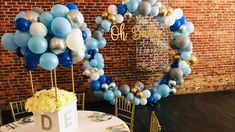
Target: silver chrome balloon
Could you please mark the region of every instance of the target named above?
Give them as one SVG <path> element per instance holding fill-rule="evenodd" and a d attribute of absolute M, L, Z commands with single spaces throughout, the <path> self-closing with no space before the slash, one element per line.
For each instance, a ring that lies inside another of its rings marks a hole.
<path fill-rule="evenodd" d="M 28 20 L 32 23 L 34 22 L 38 22 L 38 21 L 40 14 L 34 11 L 30 11 L 26 13 L 24 13 L 26 14 L 22 17 Z"/>
<path fill-rule="evenodd" d="M 77 10 L 70 10 L 67 14 L 66 18 L 67 16 L 67 18 L 70 22 L 73 28 L 77 28 L 81 27 L 84 23 L 84 18 L 81 12 Z"/>
<path fill-rule="evenodd" d="M 38 7 L 35 7 L 30 10 L 36 12 L 40 14 L 44 13 L 44 10 L 42 8 Z"/>
<path fill-rule="evenodd" d="M 54 39 L 53 37 L 50 41 L 50 46 L 49 44 L 50 49 L 53 53 L 58 54 L 56 55 L 63 53 L 66 49 L 67 47 L 64 39 L 54 37 Z"/>
<path fill-rule="evenodd" d="M 85 56 L 85 51 L 81 50 L 79 51 L 72 51 L 71 55 L 72 55 L 73 64 L 74 63 L 76 63 L 82 60 L 83 60 L 83 59 Z"/>
<path fill-rule="evenodd" d="M 142 15 L 146 16 L 150 14 L 151 10 L 151 4 L 148 2 L 140 2 L 139 7 L 139 13 Z"/>

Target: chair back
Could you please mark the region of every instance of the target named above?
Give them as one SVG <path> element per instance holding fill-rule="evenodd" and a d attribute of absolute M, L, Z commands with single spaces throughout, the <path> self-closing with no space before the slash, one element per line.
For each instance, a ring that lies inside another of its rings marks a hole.
<path fill-rule="evenodd" d="M 10 102 L 11 111 L 12 111 L 13 120 L 16 121 L 19 117 L 19 115 L 28 113 L 25 108 L 25 104 L 26 100 L 19 100 L 21 101 L 16 101 Z"/>
<path fill-rule="evenodd" d="M 119 117 L 126 122 L 126 123 L 129 127 L 130 128 L 130 132 L 133 132 L 134 130 L 134 122 L 135 106 L 135 102 L 124 97 L 116 97 L 115 100 L 115 116 Z"/>
<path fill-rule="evenodd" d="M 0 128 L 3 124 L 3 119 L 1 109 L 0 110 Z"/>
<path fill-rule="evenodd" d="M 77 103 L 78 109 L 83 110 L 84 110 L 85 105 L 84 107 L 85 103 L 85 93 L 78 93 L 76 94 L 77 98 Z"/>
<path fill-rule="evenodd" d="M 161 131 L 161 127 L 156 115 L 154 111 L 152 111 L 151 115 L 150 128 L 150 132 L 160 132 Z"/>

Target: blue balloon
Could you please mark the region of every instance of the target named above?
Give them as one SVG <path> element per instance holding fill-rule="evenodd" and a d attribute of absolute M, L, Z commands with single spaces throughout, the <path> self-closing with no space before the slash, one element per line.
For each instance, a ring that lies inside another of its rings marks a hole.
<path fill-rule="evenodd" d="M 109 101 L 111 105 L 115 105 L 115 98 Z"/>
<path fill-rule="evenodd" d="M 97 66 L 98 69 L 103 69 L 105 66 L 103 62 L 99 62 Z"/>
<path fill-rule="evenodd" d="M 191 72 L 191 68 L 189 67 L 187 67 L 183 69 L 183 74 L 185 75 L 189 75 Z"/>
<path fill-rule="evenodd" d="M 104 48 L 106 46 L 107 42 L 105 38 L 103 36 L 102 38 L 98 40 L 98 48 Z"/>
<path fill-rule="evenodd" d="M 66 15 L 69 11 L 69 10 L 66 6 L 59 4 L 54 5 L 51 9 L 51 14 L 55 17 L 65 17 Z"/>
<path fill-rule="evenodd" d="M 161 99 L 161 95 L 157 92 L 156 93 L 155 92 L 153 96 L 157 102 L 159 100 Z"/>
<path fill-rule="evenodd" d="M 22 18 L 24 17 L 25 13 L 26 12 L 21 12 L 16 15 L 14 20 L 16 21 L 17 19 Z"/>
<path fill-rule="evenodd" d="M 109 84 L 113 82 L 113 80 L 111 76 L 106 76 L 106 82 L 105 83 Z"/>
<path fill-rule="evenodd" d="M 49 52 L 45 52 L 47 53 L 42 54 L 39 61 L 41 63 L 39 63 L 42 68 L 46 70 L 52 70 L 56 68 L 58 66 L 59 62 L 58 57 L 54 54 Z"/>
<path fill-rule="evenodd" d="M 123 4 L 116 4 L 117 9 L 118 13 L 119 14 L 124 15 L 127 11 L 127 6 Z"/>
<path fill-rule="evenodd" d="M 147 100 L 149 101 L 147 102 L 154 103 L 155 101 L 155 100 L 154 96 L 150 96 Z"/>
<path fill-rule="evenodd" d="M 185 25 L 187 22 L 187 20 L 185 16 L 182 16 L 179 20 L 181 24 L 181 25 Z"/>
<path fill-rule="evenodd" d="M 14 34 L 12 33 L 5 33 L 1 38 L 1 42 L 3 46 L 4 49 L 9 50 L 13 50 L 17 49 L 18 46 L 17 45 L 15 42 L 14 38 Z"/>
<path fill-rule="evenodd" d="M 178 59 L 176 60 L 171 64 L 171 68 L 178 68 L 179 66 L 179 60 Z"/>
<path fill-rule="evenodd" d="M 25 57 L 28 62 L 35 64 L 39 64 L 39 60 L 41 55 L 40 54 L 36 54 L 32 52 L 27 48 L 26 47 L 24 54 Z"/>
<path fill-rule="evenodd" d="M 89 62 L 90 61 L 85 61 L 83 65 L 83 66 L 84 69 L 88 69 L 92 67 Z"/>
<path fill-rule="evenodd" d="M 162 79 L 161 78 L 160 84 L 168 84 L 170 78 L 169 77 L 165 75 Z"/>
<path fill-rule="evenodd" d="M 98 81 L 102 84 L 104 84 L 106 81 L 106 77 L 107 76 L 103 75 L 99 77 Z"/>
<path fill-rule="evenodd" d="M 59 61 L 59 63 L 65 66 L 66 67 L 70 67 L 72 64 L 72 59 L 70 54 L 68 50 L 65 50 L 64 52 L 58 55 L 57 54 Z"/>
<path fill-rule="evenodd" d="M 29 70 L 36 70 L 37 64 L 33 63 L 29 60 L 26 60 L 25 64 L 25 68 Z"/>
<path fill-rule="evenodd" d="M 90 62 L 90 65 L 94 67 L 98 65 L 98 61 L 94 59 L 93 58 Z"/>
<path fill-rule="evenodd" d="M 134 99 L 135 105 L 139 105 L 140 103 L 140 99 L 135 97 Z"/>
<path fill-rule="evenodd" d="M 22 32 L 27 32 L 29 29 L 31 24 L 30 21 L 26 20 L 28 19 L 22 18 L 18 18 L 15 22 L 15 27 L 16 29 L 21 31 Z"/>
<path fill-rule="evenodd" d="M 92 90 L 96 91 L 100 90 L 100 87 L 101 85 L 99 81 L 93 81 L 92 80 L 91 85 Z"/>
<path fill-rule="evenodd" d="M 114 96 L 117 97 L 121 97 L 121 91 L 119 90 L 114 90 Z"/>
<path fill-rule="evenodd" d="M 162 84 L 158 86 L 157 91 L 162 97 L 166 97 L 169 96 L 170 90 L 169 86 L 165 84 Z"/>
<path fill-rule="evenodd" d="M 184 60 L 188 60 L 190 58 L 191 54 L 191 53 L 187 51 L 183 51 L 181 54 L 181 58 Z"/>
<path fill-rule="evenodd" d="M 21 48 L 19 47 L 16 49 L 15 50 L 18 57 L 24 57 L 24 56 L 21 52 Z"/>
<path fill-rule="evenodd" d="M 91 37 L 90 41 L 89 39 L 88 42 L 86 44 L 86 48 L 89 49 L 94 49 L 98 48 L 98 42 L 95 38 Z"/>
<path fill-rule="evenodd" d="M 86 40 L 87 36 L 87 33 L 84 31 L 82 31 L 82 34 L 83 40 Z"/>
<path fill-rule="evenodd" d="M 129 0 L 127 4 L 127 8 L 129 12 L 133 13 L 137 11 L 136 10 L 138 9 L 139 4 L 137 0 Z"/>
<path fill-rule="evenodd" d="M 51 24 L 51 29 L 54 35 L 58 36 L 56 37 L 64 38 L 70 33 L 72 28 L 71 29 L 71 25 L 69 21 L 65 18 L 61 17 L 58 17 L 54 19 Z"/>
<path fill-rule="evenodd" d="M 131 100 L 133 100 L 135 96 L 134 95 L 133 93 L 128 93 L 126 97 Z"/>
<path fill-rule="evenodd" d="M 194 30 L 194 26 L 192 22 L 188 22 L 184 25 L 186 25 L 188 33 L 191 34 Z"/>
<path fill-rule="evenodd" d="M 41 54 L 43 53 L 47 50 L 48 46 L 47 40 L 43 37 L 41 36 L 34 36 L 30 38 L 28 42 L 28 47 L 33 53 L 37 54 Z"/>
<path fill-rule="evenodd" d="M 114 95 L 113 91 L 110 90 L 106 90 L 103 95 L 103 96 L 106 101 L 110 101 L 114 99 Z"/>
<path fill-rule="evenodd" d="M 28 45 L 28 41 L 31 37 L 31 36 L 29 32 L 22 32 L 18 30 L 17 29 L 14 37 L 14 39 L 15 43 L 20 47 L 26 48 Z"/>
<path fill-rule="evenodd" d="M 181 25 L 181 24 L 180 20 L 176 20 L 175 22 L 170 28 L 171 31 L 175 31 L 179 30 L 179 29 Z"/>
<path fill-rule="evenodd" d="M 75 4 L 71 2 L 70 2 L 65 5 L 69 10 L 79 10 L 78 6 Z"/>
<path fill-rule="evenodd" d="M 104 30 L 104 32 L 109 32 L 111 27 L 111 22 L 108 20 L 103 20 L 103 21 L 101 25 Z"/>
<path fill-rule="evenodd" d="M 39 18 L 41 23 L 43 23 L 46 27 L 50 27 L 50 25 L 54 18 L 52 14 L 49 12 L 45 12 L 41 14 Z"/>

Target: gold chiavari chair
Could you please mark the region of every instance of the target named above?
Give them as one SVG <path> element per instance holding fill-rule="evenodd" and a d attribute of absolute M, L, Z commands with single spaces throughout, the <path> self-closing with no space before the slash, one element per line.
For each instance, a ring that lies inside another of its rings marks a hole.
<path fill-rule="evenodd" d="M 20 118 L 19 117 L 19 116 L 25 114 L 27 114 L 28 113 L 25 108 L 25 104 L 26 100 L 19 100 L 21 101 L 16 101 L 10 102 L 11 111 L 12 111 L 13 120 L 15 121 Z"/>
<path fill-rule="evenodd" d="M 116 97 L 115 100 L 115 116 L 119 117 L 124 120 L 129 127 L 130 128 L 130 132 L 133 132 L 134 130 L 134 122 L 135 106 L 135 102 L 124 97 Z"/>
<path fill-rule="evenodd" d="M 161 131 L 161 127 L 156 115 L 154 111 L 152 111 L 151 115 L 150 128 L 150 132 L 160 132 Z"/>
<path fill-rule="evenodd" d="M 84 110 L 85 104 L 85 93 L 78 93 L 76 94 L 77 98 L 77 103 L 78 109 Z"/>

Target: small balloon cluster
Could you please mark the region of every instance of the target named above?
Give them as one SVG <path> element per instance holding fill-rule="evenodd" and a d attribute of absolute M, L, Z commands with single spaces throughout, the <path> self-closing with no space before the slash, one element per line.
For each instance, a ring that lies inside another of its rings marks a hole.
<path fill-rule="evenodd" d="M 86 55 L 87 60 L 84 64 L 85 69 L 84 74 L 90 77 L 91 87 L 94 91 L 94 95 L 101 97 L 106 100 L 113 104 L 115 103 L 114 97 L 119 96 L 125 96 L 130 99 L 135 101 L 137 106 L 138 104 L 144 105 L 148 102 L 155 103 L 163 97 L 167 97 L 171 93 L 176 93 L 176 85 L 179 85 L 183 83 L 183 76 L 189 75 L 191 71 L 190 65 L 196 63 L 196 57 L 192 53 L 192 42 L 188 36 L 194 31 L 194 26 L 190 21 L 189 23 L 184 15 L 183 17 L 183 12 L 181 8 L 174 9 L 166 6 L 156 0 L 122 0 L 122 3 L 117 4 L 108 6 L 108 11 L 103 12 L 101 16 L 97 16 L 95 20 L 96 25 L 94 31 L 93 31 L 91 40 L 87 43 L 86 48 L 87 48 Z M 100 48 L 104 48 L 107 43 L 106 39 L 103 37 L 104 33 L 109 32 L 112 25 L 119 24 L 123 23 L 124 19 L 130 19 L 134 15 L 138 15 L 154 17 L 164 27 L 168 28 L 172 33 L 173 38 L 170 44 L 171 48 L 175 49 L 179 53 L 174 56 L 174 62 L 168 67 L 164 71 L 165 75 L 161 79 L 160 81 L 154 82 L 151 90 L 144 89 L 144 85 L 140 82 L 136 82 L 135 88 L 130 89 L 130 87 L 126 84 L 117 87 L 114 81 L 113 83 L 111 77 L 104 75 L 103 67 L 104 69 L 104 61 L 102 55 L 98 52 Z"/>
<path fill-rule="evenodd" d="M 17 55 L 20 57 L 24 57 L 25 61 L 25 67 L 29 70 L 35 70 L 38 64 L 45 70 L 51 70 L 56 68 L 60 64 L 66 67 L 71 67 L 72 64 L 81 61 L 85 56 L 85 52 L 86 48 L 84 43 L 91 39 L 91 31 L 87 27 L 86 23 L 84 22 L 84 18 L 76 4 L 70 3 L 65 4 L 67 5 L 58 4 L 54 5 L 49 12 L 37 7 L 32 9 L 31 11 L 18 13 L 15 18 L 15 23 L 16 33 L 7 33 L 2 36 L 1 42 L 5 50 L 16 50 Z"/>

